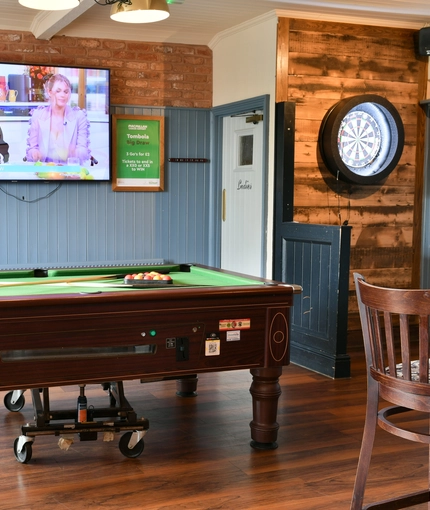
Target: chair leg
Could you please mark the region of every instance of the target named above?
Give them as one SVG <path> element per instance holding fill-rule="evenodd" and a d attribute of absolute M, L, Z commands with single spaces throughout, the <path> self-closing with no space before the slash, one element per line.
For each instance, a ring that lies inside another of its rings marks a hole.
<path fill-rule="evenodd" d="M 396 510 L 406 508 L 428 502 L 428 509 L 430 510 L 430 491 L 429 489 L 390 499 L 373 503 L 363 506 L 365 488 L 370 465 L 378 420 L 379 392 L 378 383 L 368 376 L 367 402 L 365 422 L 362 441 L 356 475 L 350 510 Z M 429 487 L 430 485 L 430 444 L 429 446 Z"/>
<path fill-rule="evenodd" d="M 370 465 L 377 424 L 379 397 L 379 392 L 378 383 L 370 377 L 368 377 L 367 386 L 367 396 L 366 415 L 362 441 L 356 475 L 353 493 L 350 510 L 362 510 L 363 506 L 364 495 L 368 472 Z"/>

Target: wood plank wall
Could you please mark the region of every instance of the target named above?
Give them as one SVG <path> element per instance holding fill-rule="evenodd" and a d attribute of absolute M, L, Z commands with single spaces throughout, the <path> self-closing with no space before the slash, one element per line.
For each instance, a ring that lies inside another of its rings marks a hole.
<path fill-rule="evenodd" d="M 425 98 L 427 82 L 427 58 L 415 57 L 413 30 L 284 18 L 279 18 L 278 30 L 277 101 L 296 101 L 295 165 L 294 176 L 294 220 L 299 222 L 334 225 L 346 222 L 352 227 L 350 270 L 349 329 L 359 329 L 357 305 L 353 288 L 352 272 L 359 271 L 374 284 L 410 287 L 419 275 L 419 256 L 414 258 L 414 247 L 418 249 L 421 232 L 421 199 L 423 167 L 423 113 L 418 101 Z M 385 97 L 398 109 L 405 127 L 405 146 L 399 164 L 384 182 L 365 186 L 346 183 L 336 179 L 325 167 L 318 152 L 318 134 L 322 120 L 328 109 L 344 98 L 363 94 L 375 94 Z"/>

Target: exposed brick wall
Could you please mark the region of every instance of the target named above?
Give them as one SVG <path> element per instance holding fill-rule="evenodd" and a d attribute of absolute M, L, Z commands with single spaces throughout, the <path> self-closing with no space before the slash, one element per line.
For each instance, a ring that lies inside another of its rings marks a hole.
<path fill-rule="evenodd" d="M 212 107 L 212 86 L 213 82 L 212 63 L 212 51 L 206 46 L 159 43 L 151 43 L 127 41 L 56 36 L 48 41 L 36 39 L 30 32 L 0 31 L 0 61 L 22 63 L 61 66 L 85 66 L 111 69 L 111 104 L 208 108 Z"/>

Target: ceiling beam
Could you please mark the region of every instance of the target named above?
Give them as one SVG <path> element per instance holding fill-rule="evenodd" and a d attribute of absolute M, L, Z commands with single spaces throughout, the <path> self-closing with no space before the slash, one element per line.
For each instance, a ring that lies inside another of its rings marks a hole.
<path fill-rule="evenodd" d="M 48 40 L 50 39 L 64 28 L 70 24 L 89 9 L 95 5 L 95 0 L 80 0 L 79 6 L 71 10 L 51 11 L 40 11 L 33 20 L 30 29 L 36 39 Z"/>

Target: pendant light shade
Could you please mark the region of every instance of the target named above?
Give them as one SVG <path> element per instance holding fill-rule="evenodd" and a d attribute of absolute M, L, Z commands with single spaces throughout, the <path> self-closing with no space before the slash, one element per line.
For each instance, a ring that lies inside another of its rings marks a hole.
<path fill-rule="evenodd" d="M 167 0 L 93 0 L 100 5 L 107 5 L 111 6 L 111 11 L 110 16 L 112 20 L 127 23 L 150 23 L 164 20 L 170 16 Z M 22 6 L 38 10 L 50 11 L 69 10 L 79 6 L 81 0 L 18 0 Z"/>
<path fill-rule="evenodd" d="M 19 3 L 23 6 L 29 8 L 40 10 L 56 11 L 57 10 L 67 10 L 72 9 L 79 6 L 79 0 L 19 0 Z"/>
<path fill-rule="evenodd" d="M 120 1 L 112 6 L 110 15 L 111 19 L 119 22 L 132 23 L 150 23 L 164 20 L 170 15 L 168 6 L 166 0 L 132 0 L 131 5 L 129 5 Z"/>

